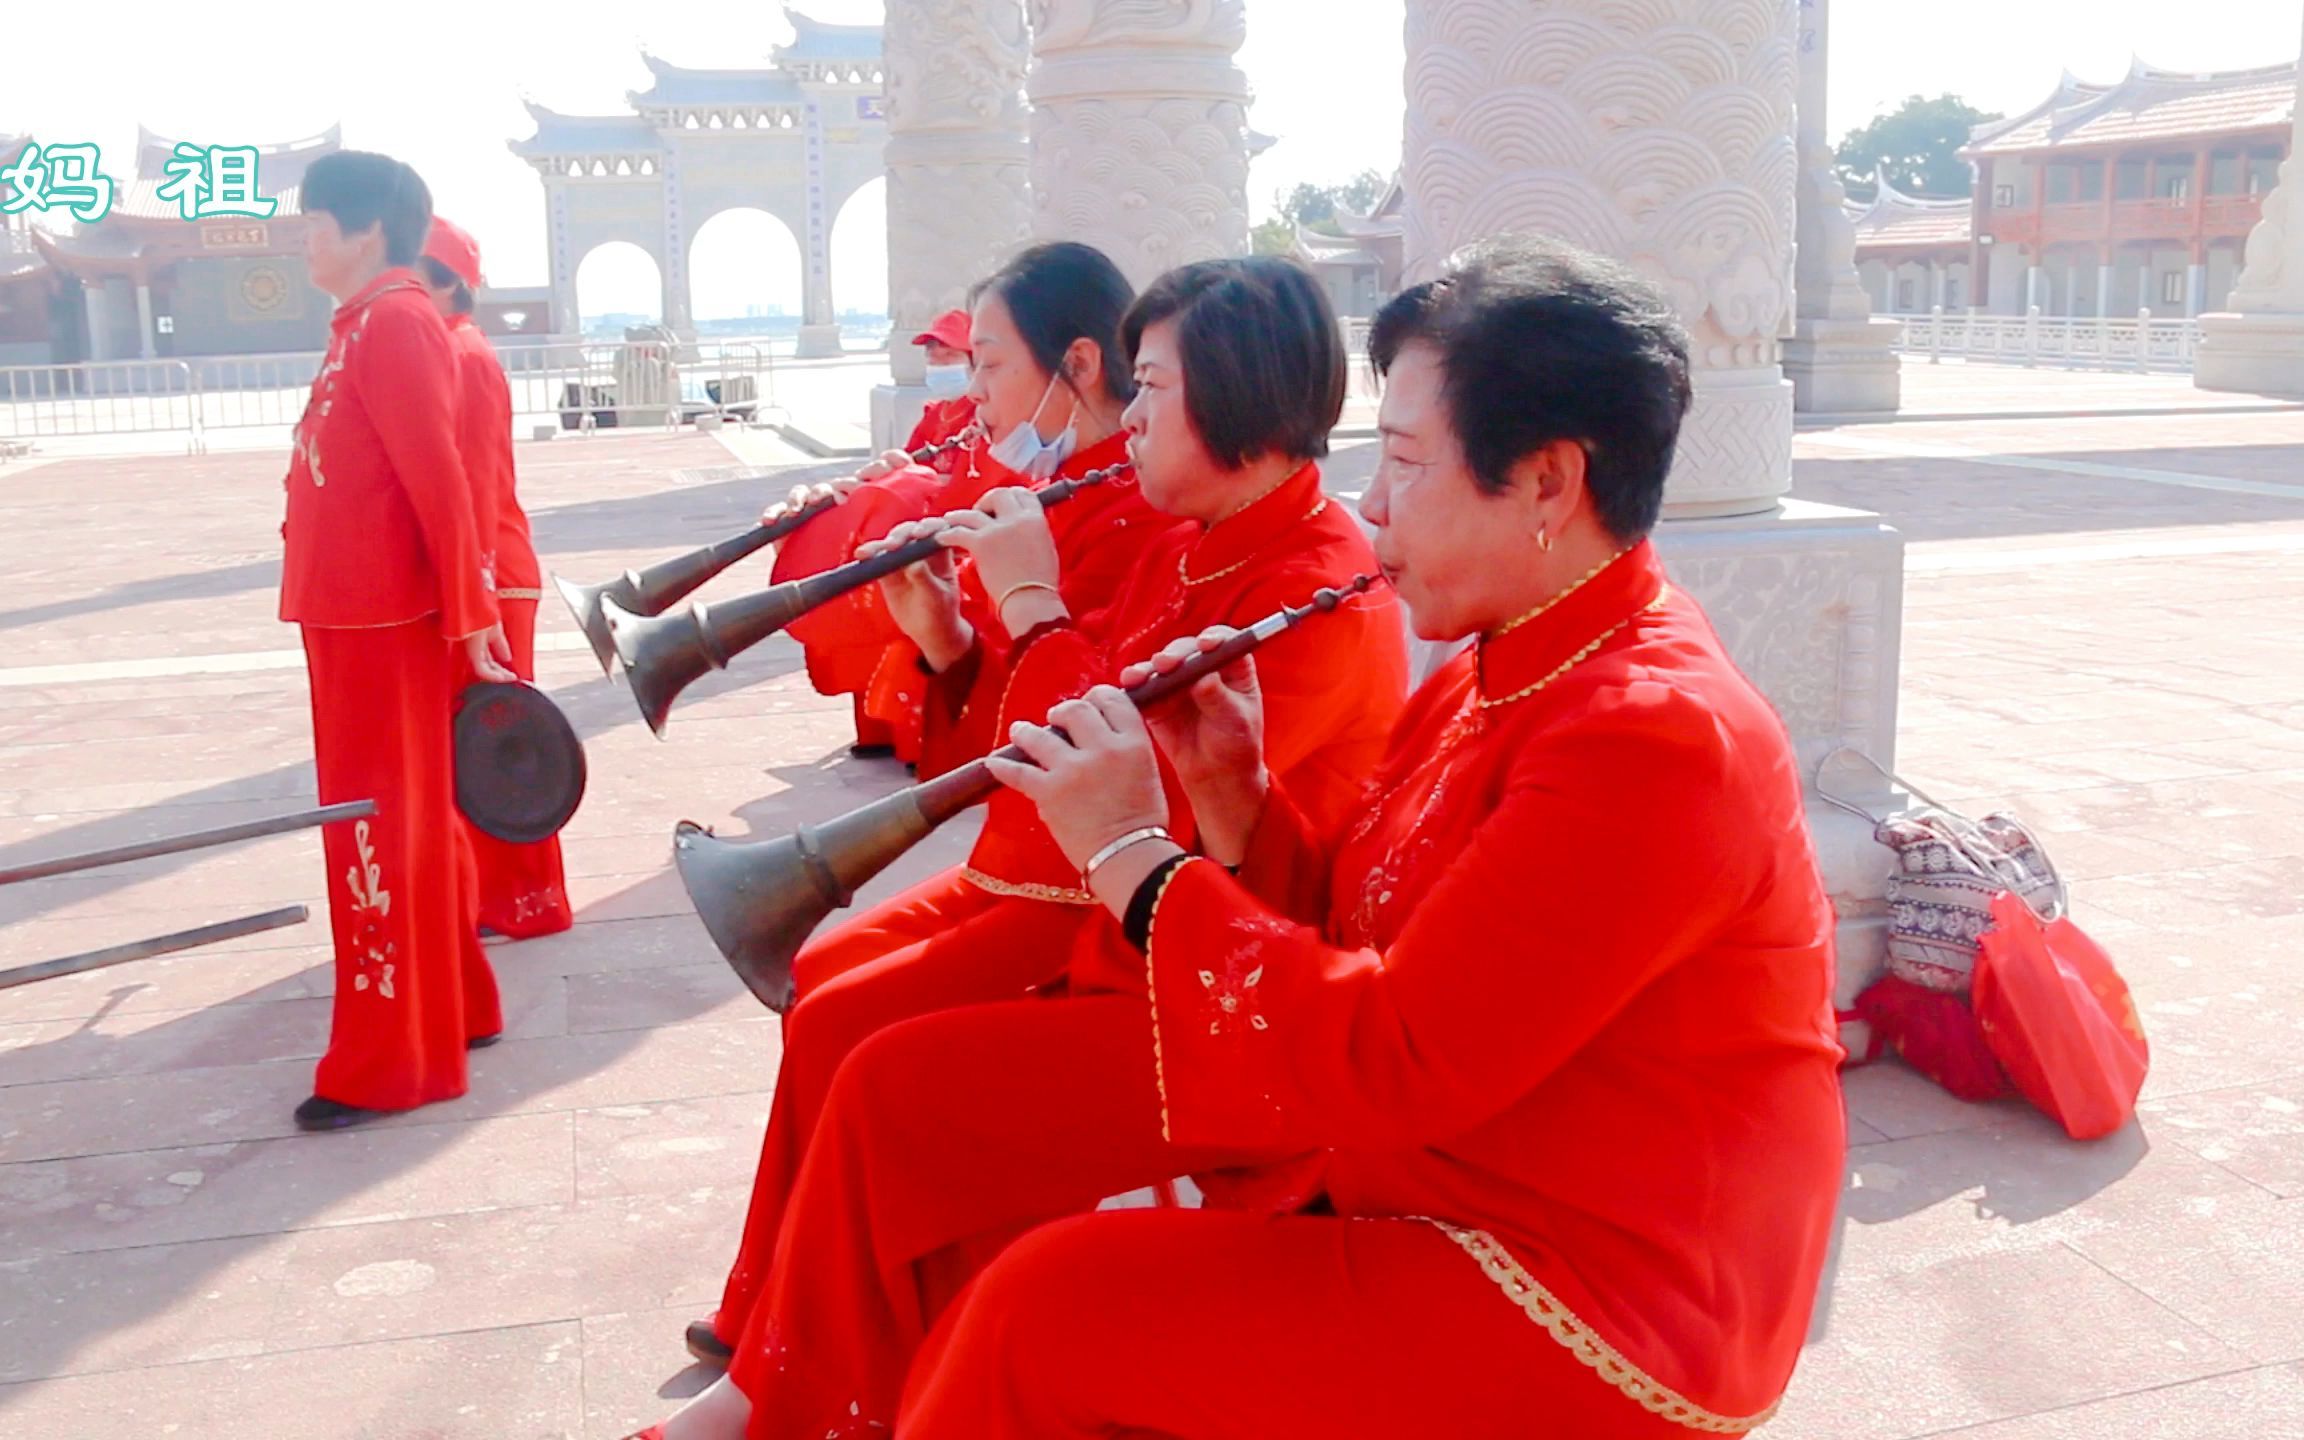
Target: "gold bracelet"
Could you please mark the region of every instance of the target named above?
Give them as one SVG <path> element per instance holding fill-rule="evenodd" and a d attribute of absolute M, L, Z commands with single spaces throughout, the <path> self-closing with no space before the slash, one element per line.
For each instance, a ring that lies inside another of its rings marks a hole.
<path fill-rule="evenodd" d="M 1061 592 L 1056 584 L 1034 580 L 1027 580 L 1008 587 L 995 601 L 995 614 L 1004 619 L 1005 606 L 1014 595 L 1027 590 L 1044 590 L 1055 596 L 1061 601 Z"/>

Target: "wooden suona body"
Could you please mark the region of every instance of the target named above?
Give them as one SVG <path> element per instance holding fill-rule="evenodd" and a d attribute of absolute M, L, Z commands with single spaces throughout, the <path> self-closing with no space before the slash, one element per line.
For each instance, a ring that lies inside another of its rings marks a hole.
<path fill-rule="evenodd" d="M 764 1004 L 781 1014 L 793 999 L 792 959 L 826 915 L 851 903 L 855 892 L 942 824 L 990 797 L 1000 787 L 985 759 L 979 759 L 931 780 L 909 787 L 819 826 L 802 826 L 788 838 L 751 842 L 727 842 L 691 822 L 681 821 L 674 834 L 675 865 L 711 937 L 740 977 Z M 1180 692 L 1315 614 L 1329 612 L 1376 581 L 1365 574 L 1347 586 L 1320 590 L 1302 606 L 1285 608 L 1166 673 L 1154 676 L 1126 693 L 1140 710 Z M 994 753 L 1001 759 L 1022 759 L 1022 753 L 1013 745 Z"/>

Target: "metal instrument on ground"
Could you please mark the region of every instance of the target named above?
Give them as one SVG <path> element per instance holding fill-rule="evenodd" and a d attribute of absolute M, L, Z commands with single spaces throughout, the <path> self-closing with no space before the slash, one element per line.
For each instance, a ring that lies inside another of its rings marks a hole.
<path fill-rule="evenodd" d="M 980 760 L 878 800 L 820 826 L 802 825 L 792 836 L 768 841 L 731 842 L 685 820 L 674 830 L 676 867 L 709 934 L 740 977 L 764 1004 L 781 1014 L 793 999 L 792 962 L 806 939 L 831 912 L 850 904 L 856 891 L 945 822 L 990 797 L 1000 786 L 985 761 Z M 1373 585 L 1375 576 L 1360 576 L 1347 586 L 1321 590 L 1302 606 L 1283 609 L 1239 633 L 1214 650 L 1193 656 L 1173 671 L 1155 676 L 1126 693 L 1142 709 L 1187 688 L 1314 614 L 1328 612 Z M 1005 758 L 1023 758 L 1011 745 L 996 753 Z"/>
<path fill-rule="evenodd" d="M 111 847 L 0 869 L 0 886 L 213 847 L 331 823 L 363 819 L 376 814 L 373 800 L 340 803 L 191 833 Z M 66 957 L 0 970 L 0 990 L 298 924 L 309 918 L 308 908 L 298 905 Z"/>
<path fill-rule="evenodd" d="M 725 669 L 732 658 L 773 635 L 810 610 L 932 556 L 944 547 L 931 535 L 872 557 L 722 602 L 698 603 L 668 616 L 645 617 L 627 611 L 611 597 L 601 603 L 614 644 L 643 717 L 660 738 L 673 701 L 691 683 L 712 669 Z M 1043 509 L 1060 504 L 1080 491 L 1128 472 L 1132 467 L 1127 462 L 1056 482 L 1036 492 Z"/>
<path fill-rule="evenodd" d="M 616 652 L 601 605 L 611 600 L 629 614 L 656 616 L 741 560 L 787 536 L 841 501 L 829 496 L 819 502 L 778 516 L 730 537 L 639 570 L 629 570 L 610 582 L 583 586 L 555 574 L 552 581 L 578 622 L 605 674 L 613 674 Z M 913 461 L 924 464 L 951 450 L 961 448 L 972 438 L 972 429 L 909 453 Z"/>

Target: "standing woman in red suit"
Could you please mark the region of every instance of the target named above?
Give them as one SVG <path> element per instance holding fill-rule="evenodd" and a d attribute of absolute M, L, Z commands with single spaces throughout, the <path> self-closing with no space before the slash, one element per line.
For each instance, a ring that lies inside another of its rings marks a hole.
<path fill-rule="evenodd" d="M 430 193 L 413 169 L 384 155 L 345 151 L 317 160 L 300 187 L 311 280 L 337 300 L 329 348 L 297 429 L 287 487 L 281 619 L 300 625 L 308 663 L 320 802 L 374 800 L 375 816 L 324 830 L 337 980 L 330 1043 L 296 1121 L 305 1130 L 333 1130 L 466 1092 L 466 1047 L 499 1034 L 502 1021 L 493 977 L 478 944 L 475 909 L 455 805 L 449 719 L 455 688 L 464 675 L 513 680 L 459 443 L 458 361 L 450 336 L 413 269 L 430 224 Z"/>
<path fill-rule="evenodd" d="M 432 303 L 448 327 L 457 365 L 459 447 L 472 493 L 485 564 L 490 571 L 510 652 L 510 667 L 524 683 L 535 680 L 534 644 L 542 578 L 527 518 L 516 493 L 510 392 L 502 366 L 474 319 L 475 293 L 483 282 L 477 245 L 467 231 L 435 216 L 418 267 Z M 510 844 L 467 826 L 478 867 L 480 928 L 518 940 L 568 930 L 572 924 L 558 836 L 529 844 Z"/>

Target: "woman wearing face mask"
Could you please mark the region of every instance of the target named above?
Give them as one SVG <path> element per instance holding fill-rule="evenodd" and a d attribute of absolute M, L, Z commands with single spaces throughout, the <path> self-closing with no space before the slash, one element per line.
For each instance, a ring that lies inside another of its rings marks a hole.
<path fill-rule="evenodd" d="M 1318 463 L 1342 404 L 1345 362 L 1335 320 L 1318 282 L 1300 267 L 1277 259 L 1209 261 L 1164 275 L 1132 307 L 1123 330 L 1140 386 L 1124 417 L 1144 493 L 1163 513 L 1185 519 L 1143 550 L 1118 598 L 1095 615 L 1069 611 L 1065 586 L 1004 578 L 1049 545 L 1027 496 L 1013 508 L 996 492 L 980 525 L 966 520 L 944 532 L 995 594 L 1008 593 L 1005 626 L 1019 635 L 1011 656 L 983 656 L 969 686 L 986 731 L 1031 718 L 1174 639 L 1215 623 L 1248 623 L 1371 570 L 1375 559 L 1351 514 L 1322 495 Z M 771 1273 L 780 1223 L 832 1075 L 859 1043 L 906 1018 L 958 1006 L 1015 999 L 1060 981 L 1073 993 L 1134 985 L 1142 967 L 1115 963 L 1126 949 L 1024 801 L 997 796 L 971 860 L 822 935 L 798 956 L 800 999 L 786 1016 L 779 1078 L 744 1238 L 714 1329 L 703 1321 L 690 1332 L 694 1352 L 715 1357 L 746 1336 Z M 1400 615 L 1388 593 L 1376 593 L 1270 644 L 1260 656 L 1273 707 L 1265 760 L 1316 815 L 1333 815 L 1358 794 L 1405 694 L 1405 646 Z M 1192 838 L 1181 797 L 1175 831 Z"/>
<path fill-rule="evenodd" d="M 972 369 L 971 315 L 964 309 L 951 309 L 940 316 L 912 341 L 925 350 L 924 382 L 930 398 L 904 447 L 904 463 L 909 463 L 911 453 L 961 434 L 976 418 L 976 405 L 967 395 Z M 960 469 L 960 454 L 948 451 L 927 462 L 936 472 L 950 477 Z"/>
<path fill-rule="evenodd" d="M 1089 246 L 1066 242 L 1029 248 L 974 289 L 970 341 L 976 361 L 962 399 L 973 409 L 978 435 L 948 481 L 920 464 L 891 469 L 894 453 L 847 480 L 794 489 L 787 506 L 838 494 L 844 502 L 779 546 L 772 579 L 779 584 L 844 563 L 903 523 L 974 505 L 994 486 L 1033 487 L 1119 464 L 1126 456 L 1118 419 L 1133 386 L 1116 350 L 1120 319 L 1134 295 L 1109 258 Z M 803 617 L 788 631 L 806 650 L 811 680 L 820 694 L 855 694 L 860 754 L 897 753 L 934 774 L 990 749 L 989 734 L 955 732 L 948 716 L 920 715 L 927 674 L 921 663 L 923 633 L 968 649 L 979 635 L 995 655 L 1006 643 L 988 595 L 948 560 L 843 598 Z M 1065 591 L 1089 610 L 1106 603 L 1159 520 L 1144 503 L 1130 475 L 1080 495 L 1051 515 Z M 890 615 L 892 606 L 907 606 L 909 626 Z"/>
<path fill-rule="evenodd" d="M 986 460 L 975 401 L 967 395 L 972 367 L 969 312 L 948 310 L 912 341 L 926 350 L 926 381 L 931 397 L 903 450 L 889 450 L 847 479 L 796 487 L 784 501 L 763 513 L 764 522 L 829 496 L 843 500 L 841 514 L 822 518 L 780 547 L 772 579 L 781 582 L 820 572 L 850 560 L 856 547 L 907 520 L 970 504 L 1006 475 Z M 867 758 L 891 753 L 909 766 L 920 760 L 922 720 L 916 649 L 897 631 L 876 591 L 863 593 L 798 622 L 791 631 L 802 645 L 811 678 L 821 694 L 853 693 L 856 736 L 850 753 Z M 916 452 L 956 440 L 963 443 L 919 461 Z"/>

